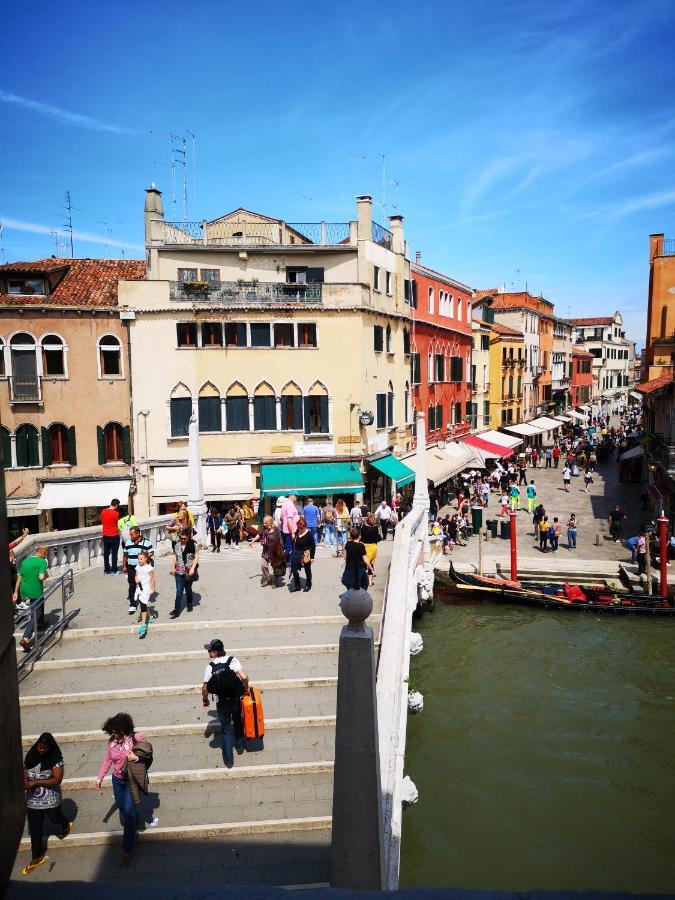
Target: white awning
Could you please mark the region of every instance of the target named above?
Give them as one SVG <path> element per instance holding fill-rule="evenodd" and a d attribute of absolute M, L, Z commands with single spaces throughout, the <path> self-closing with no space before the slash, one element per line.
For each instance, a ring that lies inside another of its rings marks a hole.
<path fill-rule="evenodd" d="M 444 449 L 438 447 L 427 449 L 426 456 L 427 478 L 433 482 L 434 486 L 443 483 L 475 462 L 475 455 L 469 448 L 460 446 L 454 442 L 449 442 Z M 400 458 L 411 469 L 416 470 L 416 454 L 412 453 Z"/>
<path fill-rule="evenodd" d="M 625 452 L 620 455 L 619 460 L 624 461 L 640 457 L 644 455 L 644 451 L 642 446 L 636 446 Z"/>
<path fill-rule="evenodd" d="M 534 427 L 539 428 L 543 431 L 550 431 L 562 427 L 561 423 L 555 419 L 545 416 L 541 416 L 527 423 Z"/>
<path fill-rule="evenodd" d="M 591 406 L 587 405 L 583 405 L 578 408 L 590 413 L 591 409 Z"/>
<path fill-rule="evenodd" d="M 235 464 L 203 465 L 202 470 L 204 497 L 206 501 L 247 500 L 259 496 L 254 489 L 251 467 L 249 464 Z M 188 498 L 188 465 L 181 466 L 155 466 L 153 472 L 154 484 L 153 497 L 156 502 L 174 502 Z"/>
<path fill-rule="evenodd" d="M 564 415 L 560 414 L 562 415 L 557 415 L 554 417 L 564 423 L 570 423 L 574 421 L 570 416 Z"/>
<path fill-rule="evenodd" d="M 532 437 L 542 435 L 546 429 L 542 429 L 535 427 L 528 423 L 518 423 L 520 424 L 505 425 L 503 429 L 528 437 Z"/>
<path fill-rule="evenodd" d="M 631 397 L 638 400 L 642 401 L 643 397 L 641 394 L 635 391 L 632 390 L 628 392 Z"/>
<path fill-rule="evenodd" d="M 586 414 L 580 413 L 575 410 L 571 410 L 569 414 L 579 421 L 588 422 L 588 417 Z"/>
<path fill-rule="evenodd" d="M 26 498 L 22 498 L 8 498 L 6 504 L 8 517 L 30 516 L 39 514 L 37 506 L 38 501 L 38 497 Z"/>
<path fill-rule="evenodd" d="M 514 448 L 523 443 L 522 439 L 493 430 L 489 430 L 480 433 L 476 436 L 491 443 L 510 448 Z"/>
<path fill-rule="evenodd" d="M 117 498 L 122 505 L 127 505 L 128 501 L 131 479 L 122 479 L 118 480 L 49 482 L 44 483 L 37 506 L 38 510 L 62 508 L 103 507 L 108 506 L 113 498 Z"/>

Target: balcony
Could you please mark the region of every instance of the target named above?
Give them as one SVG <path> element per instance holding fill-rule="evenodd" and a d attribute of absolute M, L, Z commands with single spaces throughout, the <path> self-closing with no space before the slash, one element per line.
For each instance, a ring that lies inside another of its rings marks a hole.
<path fill-rule="evenodd" d="M 372 241 L 377 244 L 384 247 L 389 250 L 392 250 L 393 242 L 393 233 L 374 221 L 372 224 Z"/>
<path fill-rule="evenodd" d="M 323 283 L 252 282 L 184 282 L 170 281 L 169 286 L 170 300 L 179 301 L 215 302 L 238 306 L 284 304 L 300 304 L 304 306 L 314 306 L 322 304 Z"/>
<path fill-rule="evenodd" d="M 516 362 L 514 358 L 510 357 L 502 358 L 502 368 L 514 368 Z"/>
<path fill-rule="evenodd" d="M 349 222 L 324 222 L 302 223 L 266 222 L 249 220 L 234 222 L 164 222 L 162 242 L 169 245 L 222 247 L 329 246 L 339 246 L 350 247 L 351 227 Z M 391 233 L 381 230 L 391 237 Z"/>
<path fill-rule="evenodd" d="M 42 403 L 41 384 L 41 378 L 37 375 L 32 376 L 8 376 L 10 403 Z"/>
<path fill-rule="evenodd" d="M 675 256 L 675 239 L 665 239 L 663 242 L 663 256 Z"/>

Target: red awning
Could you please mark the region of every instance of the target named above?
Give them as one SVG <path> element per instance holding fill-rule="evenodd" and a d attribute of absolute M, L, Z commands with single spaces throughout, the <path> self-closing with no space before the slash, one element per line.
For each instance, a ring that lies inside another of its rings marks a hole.
<path fill-rule="evenodd" d="M 672 494 L 672 492 L 670 488 L 664 480 L 658 480 L 652 484 L 648 485 L 647 490 L 649 495 L 653 502 L 657 502 L 661 500 L 666 500 L 670 498 Z"/>
<path fill-rule="evenodd" d="M 487 441 L 475 435 L 469 435 L 460 439 L 460 442 L 484 451 L 495 457 L 505 459 L 512 457 L 514 453 L 513 449 Z"/>

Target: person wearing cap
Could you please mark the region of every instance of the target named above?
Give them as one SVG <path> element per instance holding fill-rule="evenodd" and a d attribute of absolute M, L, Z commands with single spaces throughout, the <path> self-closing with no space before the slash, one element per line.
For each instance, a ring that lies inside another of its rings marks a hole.
<path fill-rule="evenodd" d="M 281 535 L 281 528 L 282 524 L 281 519 L 281 510 L 284 502 L 286 498 L 285 496 L 279 496 L 276 501 L 275 508 L 273 515 L 274 523 L 279 530 Z"/>
<path fill-rule="evenodd" d="M 297 498 L 296 494 L 290 493 L 283 503 L 281 509 L 281 514 L 282 534 L 283 538 L 287 564 L 289 563 L 291 554 L 293 549 L 294 538 L 297 528 L 297 523 L 300 516 L 296 505 Z"/>
<path fill-rule="evenodd" d="M 245 748 L 240 705 L 241 694 L 235 697 L 218 696 L 216 709 L 222 732 L 222 753 L 225 766 L 229 769 L 234 766 L 233 748 L 239 755 L 243 754 Z M 205 646 L 209 656 L 209 661 L 205 669 L 202 687 L 202 702 L 205 709 L 209 707 L 209 696 L 208 683 L 214 673 L 214 668 L 220 668 L 226 663 L 232 672 L 238 677 L 242 684 L 244 692 L 248 687 L 249 679 L 239 660 L 233 656 L 223 659 L 225 655 L 224 644 L 220 639 L 214 639 Z"/>

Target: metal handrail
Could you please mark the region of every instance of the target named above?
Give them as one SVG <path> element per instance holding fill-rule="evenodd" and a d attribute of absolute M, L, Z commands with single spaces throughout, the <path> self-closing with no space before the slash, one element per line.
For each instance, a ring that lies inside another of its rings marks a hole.
<path fill-rule="evenodd" d="M 72 569 L 68 569 L 47 587 L 42 596 L 31 603 L 29 609 L 19 614 L 15 621 L 15 627 L 25 626 L 32 617 L 33 625 L 34 644 L 30 651 L 24 654 L 17 662 L 17 674 L 20 679 L 26 673 L 26 668 L 40 658 L 49 645 L 53 643 L 54 639 L 58 639 L 63 631 L 77 614 L 77 609 L 66 613 L 66 603 L 74 595 L 74 578 Z M 38 616 L 44 609 L 45 602 L 60 589 L 61 593 L 61 618 L 40 633 L 38 629 Z"/>

